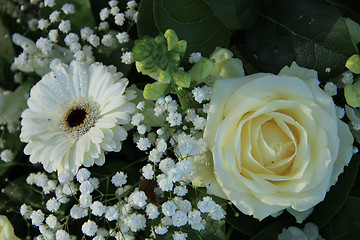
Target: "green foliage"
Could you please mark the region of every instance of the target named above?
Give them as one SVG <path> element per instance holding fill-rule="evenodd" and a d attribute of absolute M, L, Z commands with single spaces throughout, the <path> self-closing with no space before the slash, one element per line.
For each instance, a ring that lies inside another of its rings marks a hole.
<path fill-rule="evenodd" d="M 147 34 L 153 36 L 158 32 L 164 33 L 169 27 L 176 32 L 180 39 L 186 40 L 188 44 L 185 56 L 187 56 L 191 53 L 200 51 L 204 56 L 208 55 L 218 46 L 228 47 L 229 44 L 230 36 L 227 28 L 212 11 L 208 4 L 202 0 L 187 1 L 185 0 L 176 1 L 172 0 L 149 0 L 147 1 L 142 1 L 139 8 L 138 23 L 138 33 L 140 38 Z"/>
<path fill-rule="evenodd" d="M 154 82 L 156 83 L 148 84 L 145 86 L 143 94 L 145 99 L 154 100 L 156 100 L 162 96 L 163 96 L 169 93 L 171 89 L 170 85 L 165 83 L 158 82 Z"/>
<path fill-rule="evenodd" d="M 349 32 L 344 20 L 339 11 L 332 5 L 326 2 L 317 0 L 316 1 L 310 0 L 299 1 L 293 0 L 264 1 L 264 9 L 259 20 L 256 25 L 249 29 L 247 36 L 247 46 L 254 55 L 257 60 L 257 64 L 261 71 L 277 73 L 284 65 L 290 65 L 292 61 L 296 61 L 298 65 L 304 67 L 317 70 L 320 76 L 326 76 L 325 69 L 331 67 L 331 75 L 335 76 L 345 71 L 345 63 L 347 59 L 357 51 L 351 40 Z"/>
<path fill-rule="evenodd" d="M 211 8 L 220 20 L 230 29 L 242 29 L 247 28 L 255 23 L 258 18 L 260 11 L 260 0 L 207 0 Z"/>
<path fill-rule="evenodd" d="M 353 197 L 349 197 L 346 201 L 342 208 L 336 215 L 328 225 L 323 229 L 322 233 L 322 237 L 329 240 L 333 240 L 348 239 L 346 240 L 358 239 L 360 232 L 360 198 Z"/>
<path fill-rule="evenodd" d="M 282 230 L 283 228 L 288 227 L 291 222 L 289 219 L 284 219 L 273 222 L 273 223 L 268 225 L 260 231 L 254 236 L 249 240 L 277 240 L 278 235 Z"/>
<path fill-rule="evenodd" d="M 356 74 L 360 74 L 360 56 L 356 54 L 352 56 L 346 61 L 346 65 L 345 66 L 352 72 Z"/>
<path fill-rule="evenodd" d="M 0 16 L 0 36 L 2 36 L 0 39 L 0 57 L 6 59 L 8 63 L 10 63 L 14 60 L 15 54 L 12 43 L 11 39 L 11 35 L 7 28 L 6 27 L 3 22 L 3 20 Z"/>
<path fill-rule="evenodd" d="M 9 183 L 4 189 L 4 193 L 10 198 L 12 202 L 16 202 L 20 204 L 24 203 L 40 209 L 46 209 L 45 206 L 45 202 L 43 198 L 41 193 L 36 191 L 26 183 L 26 177 L 22 176 Z"/>
<path fill-rule="evenodd" d="M 330 190 L 327 194 L 323 202 L 319 203 L 315 208 L 313 212 L 306 220 L 306 221 L 315 223 L 320 229 L 327 225 L 342 207 L 347 200 L 351 189 L 355 181 L 360 163 L 359 154 L 353 156 L 349 166 L 345 167 L 344 171 L 339 177 L 338 181 Z"/>

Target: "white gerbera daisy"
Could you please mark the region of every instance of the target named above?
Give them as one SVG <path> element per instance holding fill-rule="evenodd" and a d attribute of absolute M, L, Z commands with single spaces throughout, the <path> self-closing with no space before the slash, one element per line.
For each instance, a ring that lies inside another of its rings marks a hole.
<path fill-rule="evenodd" d="M 128 101 L 135 99 L 135 91 L 124 91 L 129 81 L 119 73 L 115 73 L 109 68 L 99 63 L 89 65 L 83 62 L 72 61 L 69 66 L 57 62 L 52 65 L 52 71 L 47 74 L 31 89 L 30 96 L 27 102 L 29 108 L 22 113 L 21 129 L 20 140 L 28 143 L 24 150 L 25 154 L 29 155 L 32 163 L 42 163 L 45 170 L 49 172 L 58 171 L 58 174 L 66 170 L 70 170 L 75 174 L 80 166 L 90 167 L 94 164 L 103 165 L 105 161 L 104 151 L 121 151 L 121 141 L 125 140 L 128 132 L 120 125 L 129 123 L 131 119 L 129 115 L 135 111 L 135 104 Z"/>

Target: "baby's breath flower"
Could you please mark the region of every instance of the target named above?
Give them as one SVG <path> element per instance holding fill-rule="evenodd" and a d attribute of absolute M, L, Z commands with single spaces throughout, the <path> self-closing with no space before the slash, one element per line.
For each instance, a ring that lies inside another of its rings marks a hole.
<path fill-rule="evenodd" d="M 122 172 L 118 172 L 112 177 L 111 181 L 116 187 L 120 187 L 124 185 L 125 183 L 126 185 L 127 179 L 127 175 Z"/>

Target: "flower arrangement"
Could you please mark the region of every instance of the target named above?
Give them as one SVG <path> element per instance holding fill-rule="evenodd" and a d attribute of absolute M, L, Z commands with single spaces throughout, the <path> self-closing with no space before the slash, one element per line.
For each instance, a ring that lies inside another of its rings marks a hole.
<path fill-rule="evenodd" d="M 0 28 L 3 36 L 0 40 L 0 182 L 0 239 L 66 240 L 71 239 L 117 240 L 148 239 L 280 239 L 357 239 L 360 235 L 360 188 L 357 171 L 359 167 L 358 150 L 360 139 L 360 58 L 358 54 L 360 39 L 360 4 L 355 1 L 286 0 L 205 0 L 181 1 L 166 0 L 115 0 L 107 1 L 85 0 L 3 0 L 0 6 Z"/>

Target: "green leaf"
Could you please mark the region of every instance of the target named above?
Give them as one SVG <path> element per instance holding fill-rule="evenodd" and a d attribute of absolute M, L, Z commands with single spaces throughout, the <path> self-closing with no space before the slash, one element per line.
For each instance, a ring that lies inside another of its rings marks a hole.
<path fill-rule="evenodd" d="M 348 239 L 359 239 L 350 237 L 351 236 L 355 237 L 360 231 L 360 198 L 352 197 L 349 196 L 340 212 L 338 212 L 331 222 L 327 226 L 327 227 L 322 230 L 322 237 L 329 240 Z"/>
<path fill-rule="evenodd" d="M 137 26 L 137 31 L 139 38 L 142 38 L 147 35 L 150 36 L 154 37 L 158 36 L 160 32 L 156 25 L 153 12 L 153 4 L 154 0 L 147 0 L 145 1 L 141 1 L 139 7 L 138 11 Z"/>
<path fill-rule="evenodd" d="M 228 28 L 233 29 L 243 29 L 248 27 L 255 23 L 258 18 L 260 11 L 260 0 L 208 0 L 209 5 L 217 16 Z"/>
<path fill-rule="evenodd" d="M 8 63 L 12 63 L 14 59 L 15 55 L 11 38 L 11 35 L 3 22 L 3 20 L 4 19 L 0 18 L 0 36 L 2 36 L 0 39 L 0 57 L 6 59 Z"/>
<path fill-rule="evenodd" d="M 186 40 L 188 44 L 187 52 L 186 56 L 193 52 L 201 52 L 204 56 L 208 56 L 217 46 L 228 47 L 230 35 L 226 27 L 216 16 L 204 0 L 194 0 L 190 1 L 184 0 L 154 0 L 153 4 L 154 17 L 157 28 L 162 32 L 164 32 L 168 29 L 173 29 L 176 33 L 179 39 Z"/>
<path fill-rule="evenodd" d="M 254 236 L 249 240 L 276 240 L 278 239 L 278 235 L 281 233 L 282 229 L 288 227 L 291 222 L 289 219 L 281 219 L 283 220 L 279 220 L 273 223 L 268 225 L 260 231 Z"/>
<path fill-rule="evenodd" d="M 355 54 L 356 55 L 351 56 L 347 61 L 345 66 L 352 72 L 356 74 L 360 74 L 360 56 Z"/>
<path fill-rule="evenodd" d="M 166 95 L 166 94 L 170 92 L 171 88 L 170 84 L 163 83 L 159 82 L 155 82 L 150 84 L 150 83 L 145 86 L 143 94 L 145 99 L 154 100 L 156 100 L 161 97 Z"/>
<path fill-rule="evenodd" d="M 18 178 L 11 182 L 4 188 L 4 193 L 13 201 L 11 202 L 16 202 L 21 204 L 24 203 L 38 208 L 45 209 L 45 203 L 44 199 L 40 193 L 35 191 L 35 190 L 26 183 L 26 177 L 24 176 L 19 178 Z"/>
<path fill-rule="evenodd" d="M 296 61 L 299 66 L 317 70 L 320 76 L 327 76 L 325 68 L 331 68 L 331 75 L 335 76 L 345 71 L 345 62 L 349 57 L 357 52 L 356 48 L 353 44 L 345 22 L 339 11 L 332 5 L 326 2 L 318 0 L 305 0 L 301 1 L 293 0 L 264 1 L 264 10 L 259 20 L 256 25 L 249 29 L 247 36 L 247 45 L 257 60 L 260 70 L 268 72 L 278 73 L 280 69 L 286 65 L 290 65 L 292 61 Z"/>
<path fill-rule="evenodd" d="M 359 154 L 353 156 L 349 166 L 345 167 L 344 171 L 339 177 L 338 181 L 330 190 L 327 194 L 324 201 L 317 205 L 312 213 L 307 220 L 307 221 L 315 223 L 320 229 L 327 225 L 335 215 L 343 206 L 343 205 L 346 200 L 355 181 L 360 163 Z"/>
<path fill-rule="evenodd" d="M 253 236 L 257 233 L 268 224 L 274 220 L 274 218 L 270 217 L 267 218 L 261 221 L 258 220 L 251 216 L 246 215 L 242 213 L 237 210 L 235 210 L 235 207 L 228 207 L 227 209 L 226 222 L 235 228 L 235 229 L 249 237 Z"/>

